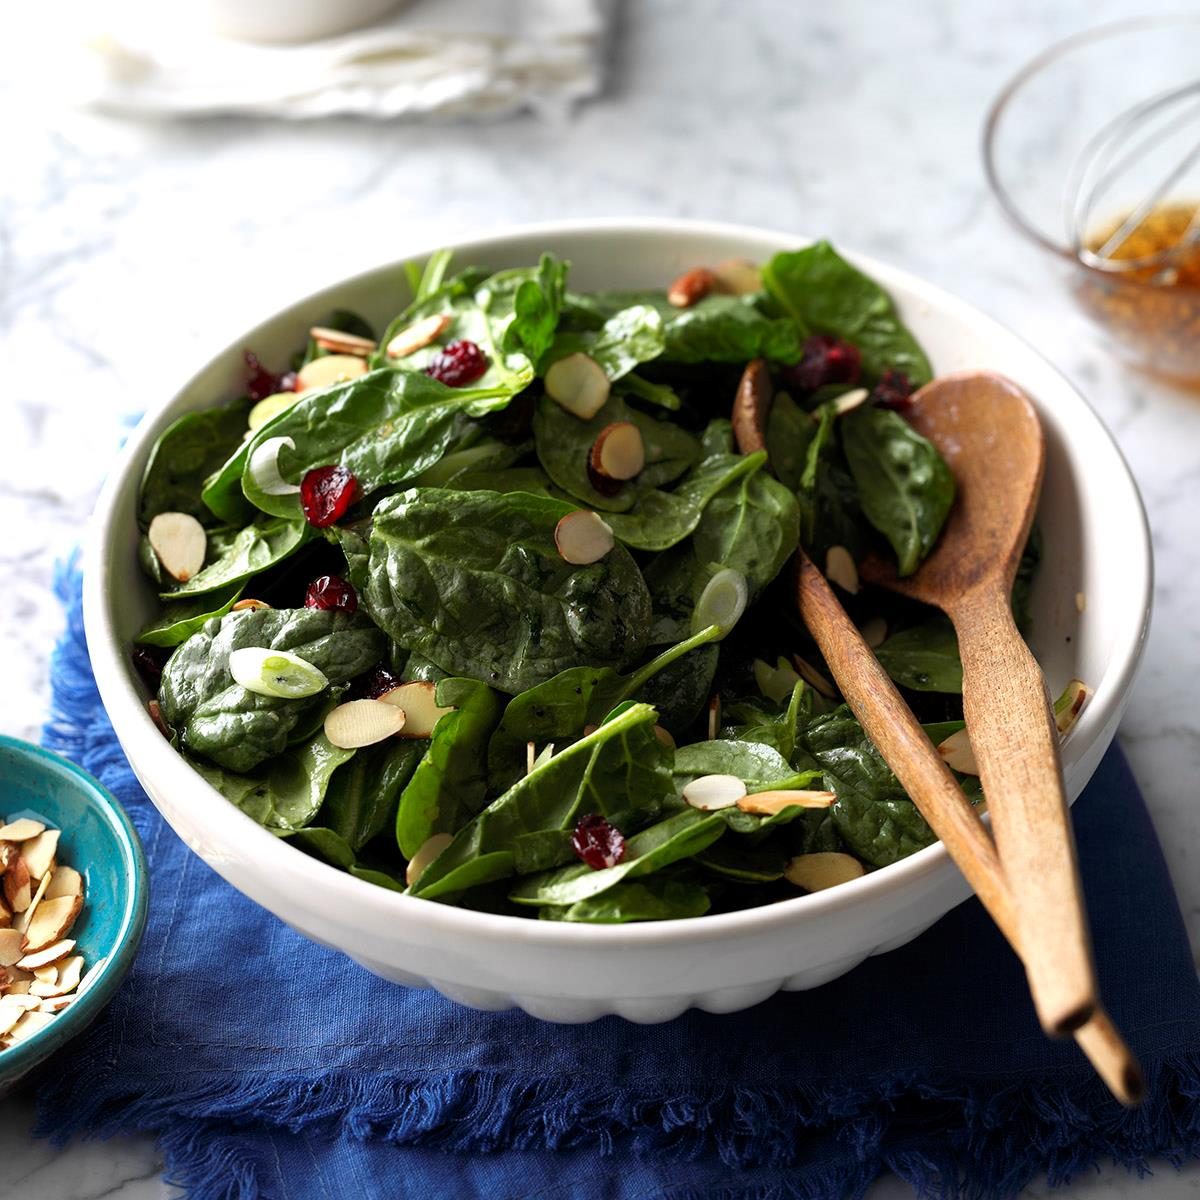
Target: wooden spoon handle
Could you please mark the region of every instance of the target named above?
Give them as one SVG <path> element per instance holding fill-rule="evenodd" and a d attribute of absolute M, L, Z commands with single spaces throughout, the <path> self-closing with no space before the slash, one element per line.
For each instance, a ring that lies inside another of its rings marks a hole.
<path fill-rule="evenodd" d="M 1068 807 L 1063 787 L 1058 735 L 1042 671 L 1015 627 L 1008 595 L 999 589 L 983 588 L 965 593 L 949 614 L 956 627 L 963 668 L 964 716 L 991 816 L 996 845 L 1010 889 L 1027 972 L 1041 1023 L 1048 1034 L 1062 1037 L 1087 1021 L 1099 1000 Z"/>
<path fill-rule="evenodd" d="M 1017 924 L 1001 864 L 990 835 L 917 720 L 843 608 L 819 570 L 802 550 L 798 556 L 798 603 L 801 617 L 813 636 L 851 709 L 1013 948 L 1021 954 Z M 1144 1092 L 1144 1083 L 1139 1065 L 1104 1011 L 1097 1008 L 1091 1020 L 1075 1032 L 1076 1041 L 1114 1095 L 1125 1105 L 1137 1104 Z"/>

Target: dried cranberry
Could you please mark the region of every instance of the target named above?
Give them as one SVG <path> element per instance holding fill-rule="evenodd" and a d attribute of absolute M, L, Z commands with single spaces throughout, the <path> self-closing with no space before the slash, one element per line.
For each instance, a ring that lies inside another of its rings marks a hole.
<path fill-rule="evenodd" d="M 902 372 L 887 369 L 870 393 L 870 401 L 878 406 L 895 410 L 904 410 L 910 405 L 914 389 L 908 377 Z"/>
<path fill-rule="evenodd" d="M 360 681 L 358 689 L 364 698 L 376 699 L 384 695 L 388 692 L 401 685 L 402 679 L 384 667 L 378 667 L 373 670 Z"/>
<path fill-rule="evenodd" d="M 599 814 L 590 814 L 581 818 L 576 826 L 571 839 L 574 852 L 586 864 L 594 870 L 615 866 L 623 860 L 625 852 L 625 839 L 619 830 Z"/>
<path fill-rule="evenodd" d="M 451 387 L 462 387 L 479 379 L 488 370 L 488 360 L 477 344 L 469 340 L 461 339 L 449 343 L 434 355 L 424 373 Z"/>
<path fill-rule="evenodd" d="M 144 646 L 136 646 L 132 653 L 132 662 L 142 679 L 153 692 L 157 692 L 160 683 L 161 677 L 169 652 L 161 649 Z"/>
<path fill-rule="evenodd" d="M 323 610 L 337 610 L 352 614 L 356 612 L 358 607 L 358 598 L 354 587 L 344 578 L 334 575 L 324 575 L 312 580 L 307 589 L 304 603 L 305 607 Z"/>
<path fill-rule="evenodd" d="M 359 495 L 358 482 L 349 470 L 339 464 L 311 469 L 305 474 L 301 482 L 301 505 L 307 522 L 318 528 L 328 527 L 341 518 Z"/>
<path fill-rule="evenodd" d="M 294 372 L 289 371 L 282 375 L 277 375 L 265 369 L 253 351 L 247 350 L 243 354 L 248 373 L 246 389 L 249 398 L 256 401 L 278 392 L 295 390 L 296 376 Z"/>
<path fill-rule="evenodd" d="M 854 344 L 829 335 L 815 334 L 806 339 L 800 361 L 782 372 L 785 385 L 802 392 L 810 392 L 828 384 L 856 384 L 861 370 L 861 357 L 859 349 Z"/>

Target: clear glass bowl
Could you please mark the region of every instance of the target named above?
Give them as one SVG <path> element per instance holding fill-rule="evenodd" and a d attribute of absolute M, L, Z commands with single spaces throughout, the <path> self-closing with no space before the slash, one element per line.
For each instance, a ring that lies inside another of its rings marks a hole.
<path fill-rule="evenodd" d="M 1081 261 L 1081 252 L 1095 235 L 1112 227 L 1147 199 L 1200 142 L 1200 12 L 1192 15 L 1140 18 L 1107 25 L 1056 44 L 1024 67 L 995 100 L 986 122 L 983 147 L 986 175 L 1000 204 L 1015 226 L 1041 249 L 1106 347 L 1134 364 L 1189 382 L 1200 382 L 1200 286 L 1180 286 L 1174 266 L 1179 252 L 1172 249 L 1134 264 L 1105 260 Z M 1077 221 L 1082 166 L 1091 160 L 1097 137 L 1122 115 L 1164 93 L 1196 87 L 1169 111 L 1178 118 L 1176 133 L 1132 156 L 1124 169 L 1111 173 L 1111 184 L 1083 223 Z M 1164 204 L 1200 206 L 1200 154 L 1162 196 Z"/>

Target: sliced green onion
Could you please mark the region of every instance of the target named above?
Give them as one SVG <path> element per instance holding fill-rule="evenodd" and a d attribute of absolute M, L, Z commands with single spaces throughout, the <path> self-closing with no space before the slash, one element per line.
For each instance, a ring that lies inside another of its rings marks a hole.
<path fill-rule="evenodd" d="M 283 495 L 300 493 L 300 485 L 284 480 L 278 466 L 278 456 L 282 448 L 295 449 L 293 438 L 280 436 L 266 439 L 252 452 L 248 466 L 248 472 L 256 487 L 265 495 Z"/>
<path fill-rule="evenodd" d="M 698 632 L 708 626 L 715 625 L 719 627 L 722 639 L 733 629 L 745 610 L 748 600 L 748 588 L 744 576 L 735 570 L 727 568 L 719 571 L 711 578 L 703 590 L 695 607 L 692 619 L 692 631 Z"/>
<path fill-rule="evenodd" d="M 231 652 L 229 659 L 229 669 L 235 681 L 248 691 L 261 695 L 293 699 L 315 695 L 328 686 L 328 679 L 322 671 L 294 653 L 260 647 L 247 647 Z"/>

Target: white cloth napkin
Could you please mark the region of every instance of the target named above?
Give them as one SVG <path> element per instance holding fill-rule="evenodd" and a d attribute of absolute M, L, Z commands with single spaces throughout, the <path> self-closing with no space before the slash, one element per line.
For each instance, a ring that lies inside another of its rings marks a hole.
<path fill-rule="evenodd" d="M 557 114 L 602 89 L 607 36 L 614 0 L 416 0 L 371 26 L 314 42 L 283 45 L 254 44 L 220 37 L 186 20 L 184 0 L 89 6 L 93 30 L 84 42 L 85 70 L 73 73 L 78 98 L 94 106 L 131 115 L 185 117 L 235 113 L 296 119 L 348 114 L 376 117 L 497 117 L 528 107 Z"/>

